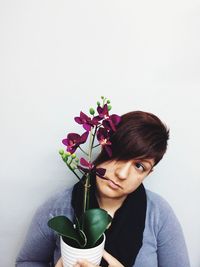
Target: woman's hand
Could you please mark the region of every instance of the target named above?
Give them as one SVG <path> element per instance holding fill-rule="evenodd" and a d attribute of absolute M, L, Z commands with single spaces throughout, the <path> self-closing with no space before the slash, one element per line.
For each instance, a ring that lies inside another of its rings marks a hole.
<path fill-rule="evenodd" d="M 63 267 L 62 258 L 60 258 L 56 264 L 55 267 Z"/>
<path fill-rule="evenodd" d="M 110 254 L 104 250 L 103 257 L 107 262 L 109 265 L 109 267 L 124 267 L 117 259 Z"/>
<path fill-rule="evenodd" d="M 109 267 L 124 267 L 119 261 L 110 254 L 104 250 L 103 257 L 108 263 L 109 265 Z M 73 266 L 76 267 L 96 267 L 96 266 L 86 260 L 80 260 Z"/>
<path fill-rule="evenodd" d="M 107 262 L 109 265 L 109 267 L 124 267 L 119 261 L 110 254 L 104 250 L 103 257 Z M 80 260 L 73 266 L 76 267 L 98 267 L 94 265 L 86 260 Z M 55 266 L 56 267 L 63 267 L 62 258 L 60 258 Z"/>

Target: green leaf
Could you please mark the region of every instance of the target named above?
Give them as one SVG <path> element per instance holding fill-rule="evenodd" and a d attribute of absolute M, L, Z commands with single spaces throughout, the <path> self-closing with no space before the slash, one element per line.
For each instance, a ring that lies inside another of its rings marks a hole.
<path fill-rule="evenodd" d="M 87 238 L 87 248 L 96 246 L 95 245 L 95 244 L 99 239 L 105 231 L 112 220 L 112 218 L 105 210 L 101 209 L 89 209 L 84 213 L 83 220 L 83 231 L 85 234 Z"/>
<path fill-rule="evenodd" d="M 77 242 L 80 247 L 84 247 L 86 245 L 87 239 L 84 233 L 79 229 L 75 229 L 74 225 L 73 224 L 67 217 L 63 216 L 56 216 L 48 221 L 48 226 L 54 230 L 60 235 L 64 236 Z"/>

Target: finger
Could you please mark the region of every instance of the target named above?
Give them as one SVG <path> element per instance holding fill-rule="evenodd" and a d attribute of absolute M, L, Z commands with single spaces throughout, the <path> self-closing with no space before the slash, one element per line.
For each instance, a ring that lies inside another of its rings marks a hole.
<path fill-rule="evenodd" d="M 109 265 L 115 267 L 113 266 L 118 267 L 124 267 L 118 260 L 106 251 L 104 250 L 103 254 L 103 258 L 106 260 Z"/>
<path fill-rule="evenodd" d="M 78 260 L 77 263 L 79 267 L 97 267 L 97 266 L 91 263 L 84 259 L 80 259 L 82 260 Z"/>
<path fill-rule="evenodd" d="M 116 263 L 117 260 L 110 254 L 106 251 L 104 250 L 103 254 L 103 258 L 110 264 L 112 265 L 112 264 Z"/>
<path fill-rule="evenodd" d="M 60 258 L 56 264 L 55 267 L 63 267 L 62 258 Z"/>

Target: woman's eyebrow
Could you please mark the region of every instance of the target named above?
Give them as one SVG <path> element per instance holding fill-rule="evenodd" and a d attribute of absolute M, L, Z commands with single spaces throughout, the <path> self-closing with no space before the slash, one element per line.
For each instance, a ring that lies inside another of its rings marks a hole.
<path fill-rule="evenodd" d="M 148 163 L 151 167 L 152 169 L 153 167 L 153 166 L 150 161 L 146 160 L 142 160 L 142 162 L 144 162 Z"/>

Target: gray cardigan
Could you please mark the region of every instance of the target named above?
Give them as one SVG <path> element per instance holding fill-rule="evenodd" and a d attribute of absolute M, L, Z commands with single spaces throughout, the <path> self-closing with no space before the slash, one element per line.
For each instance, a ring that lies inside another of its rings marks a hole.
<path fill-rule="evenodd" d="M 147 209 L 145 227 L 143 238 L 143 244 L 136 258 L 134 267 L 190 267 L 189 258 L 182 230 L 177 218 L 169 204 L 159 195 L 148 190 L 146 190 L 147 198 Z M 17 257 L 16 262 L 16 267 L 40 267 L 55 266 L 55 264 L 60 257 L 60 249 L 59 236 L 47 226 L 48 219 L 58 215 L 64 215 L 72 219 L 73 217 L 73 210 L 71 206 L 71 199 L 72 187 L 56 194 L 38 208 L 34 216 L 26 237 L 26 239 Z M 49 263 L 53 261 L 53 265 Z"/>

